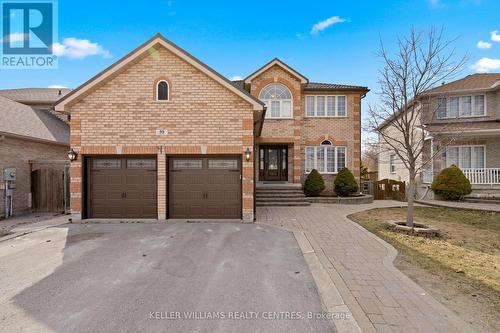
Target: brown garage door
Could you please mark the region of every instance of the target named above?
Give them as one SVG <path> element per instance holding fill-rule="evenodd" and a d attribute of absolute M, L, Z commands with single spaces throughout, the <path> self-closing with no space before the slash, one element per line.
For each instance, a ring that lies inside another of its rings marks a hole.
<path fill-rule="evenodd" d="M 88 163 L 89 172 L 90 176 L 88 205 L 89 209 L 89 217 L 94 218 L 157 218 L 157 173 L 156 158 L 152 157 L 130 157 L 95 157 L 89 158 Z"/>
<path fill-rule="evenodd" d="M 241 156 L 226 157 L 214 156 L 196 157 L 173 157 L 169 159 L 169 218 L 189 218 L 200 219 L 204 218 L 215 219 L 241 218 Z"/>

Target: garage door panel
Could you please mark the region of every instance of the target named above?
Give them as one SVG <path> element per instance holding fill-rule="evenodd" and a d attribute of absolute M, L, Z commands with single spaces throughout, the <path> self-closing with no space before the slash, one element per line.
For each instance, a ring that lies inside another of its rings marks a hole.
<path fill-rule="evenodd" d="M 88 164 L 90 170 L 89 217 L 106 218 L 157 218 L 157 181 L 156 162 L 156 158 L 152 157 L 135 157 L 123 156 L 121 157 L 99 157 L 91 158 Z"/>
<path fill-rule="evenodd" d="M 169 160 L 169 216 L 173 218 L 241 218 L 241 178 L 240 157 L 203 157 L 174 157 Z"/>

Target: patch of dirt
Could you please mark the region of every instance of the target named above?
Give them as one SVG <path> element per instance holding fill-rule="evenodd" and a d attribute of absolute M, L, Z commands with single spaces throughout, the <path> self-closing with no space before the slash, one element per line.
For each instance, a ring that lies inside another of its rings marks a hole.
<path fill-rule="evenodd" d="M 103 233 L 83 233 L 81 234 L 77 234 L 68 236 L 66 244 L 69 245 L 84 241 L 95 239 L 103 235 Z"/>

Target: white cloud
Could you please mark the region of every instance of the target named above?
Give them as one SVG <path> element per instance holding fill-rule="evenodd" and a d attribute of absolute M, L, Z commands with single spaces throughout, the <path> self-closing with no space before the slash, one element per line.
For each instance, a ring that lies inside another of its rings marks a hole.
<path fill-rule="evenodd" d="M 500 68 L 500 59 L 497 59 L 487 58 L 486 57 L 479 60 L 469 68 L 474 69 L 476 72 L 483 73 L 489 72 L 495 70 L 499 70 Z"/>
<path fill-rule="evenodd" d="M 2 38 L 2 41 L 7 43 L 12 42 L 19 42 L 30 39 L 29 38 L 29 34 L 16 32 L 9 35 L 4 36 L 4 38 Z"/>
<path fill-rule="evenodd" d="M 347 20 L 338 16 L 332 16 L 332 17 L 314 24 L 311 30 L 311 34 L 316 34 L 335 24 L 340 23 L 348 21 Z"/>
<path fill-rule="evenodd" d="M 59 89 L 67 89 L 68 87 L 60 85 L 49 85 L 48 88 Z"/>
<path fill-rule="evenodd" d="M 93 43 L 88 40 L 71 37 L 72 38 L 65 38 L 62 43 L 54 43 L 52 46 L 53 53 L 57 56 L 62 57 L 67 57 L 77 59 L 82 59 L 89 56 L 94 56 L 98 55 L 107 58 L 111 57 L 110 52 L 97 43 Z"/>
<path fill-rule="evenodd" d="M 242 77 L 237 75 L 233 76 L 230 78 L 231 81 L 242 80 Z"/>
<path fill-rule="evenodd" d="M 487 42 L 480 40 L 477 44 L 477 48 L 482 49 L 490 49 L 492 47 L 492 43 Z"/>
<path fill-rule="evenodd" d="M 491 32 L 491 40 L 495 42 L 500 42 L 500 35 L 497 30 Z"/>

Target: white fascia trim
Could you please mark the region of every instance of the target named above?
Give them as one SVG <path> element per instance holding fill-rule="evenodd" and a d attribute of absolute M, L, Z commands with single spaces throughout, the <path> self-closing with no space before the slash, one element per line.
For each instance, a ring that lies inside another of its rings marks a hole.
<path fill-rule="evenodd" d="M 185 53 L 158 37 L 153 40 L 139 49 L 133 54 L 122 60 L 122 63 L 102 73 L 101 75 L 85 85 L 79 88 L 78 92 L 57 104 L 56 103 L 55 110 L 58 111 L 65 111 L 65 105 L 73 101 L 86 92 L 87 92 L 104 80 L 110 77 L 121 69 L 129 64 L 142 54 L 157 44 L 160 44 L 168 50 L 189 63 L 202 72 L 234 93 L 250 103 L 253 107 L 253 110 L 263 110 L 264 106 L 257 102 L 237 88 L 217 75 L 195 60 L 185 54 Z"/>

